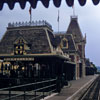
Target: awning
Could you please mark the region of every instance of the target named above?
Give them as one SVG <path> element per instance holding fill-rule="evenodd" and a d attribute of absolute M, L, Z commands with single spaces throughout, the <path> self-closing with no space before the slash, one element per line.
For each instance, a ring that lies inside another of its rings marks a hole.
<path fill-rule="evenodd" d="M 21 8 L 24 9 L 26 5 L 26 2 L 29 2 L 33 9 L 34 8 L 35 9 L 37 7 L 38 1 L 41 1 L 44 7 L 48 8 L 49 6 L 49 4 L 50 0 L 0 0 L 0 10 L 2 10 L 4 3 L 7 3 L 10 9 L 12 10 L 14 7 L 15 3 L 19 3 Z M 61 3 L 62 0 L 53 0 L 54 6 L 56 7 L 60 7 Z M 67 5 L 70 7 L 72 7 L 74 3 L 74 0 L 65 0 Z M 82 6 L 84 6 L 85 5 L 87 0 L 78 0 L 79 4 Z M 99 3 L 100 0 L 92 0 L 94 5 L 100 4 Z"/>
<path fill-rule="evenodd" d="M 56 58 L 67 61 L 69 60 L 69 58 L 63 55 L 54 54 L 50 53 L 46 53 L 48 54 L 34 54 L 20 55 L 12 55 L 8 54 L 0 55 L 0 60 L 7 61 L 34 61 L 35 58 L 43 58 L 41 59 L 46 58 L 54 58 L 55 59 Z"/>

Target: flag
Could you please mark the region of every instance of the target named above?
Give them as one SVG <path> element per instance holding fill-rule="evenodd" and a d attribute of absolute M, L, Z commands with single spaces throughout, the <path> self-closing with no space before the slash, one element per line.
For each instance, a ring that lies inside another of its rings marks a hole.
<path fill-rule="evenodd" d="M 32 20 L 32 8 L 31 5 L 29 9 L 30 19 L 30 24 Z"/>
<path fill-rule="evenodd" d="M 31 5 L 29 9 L 29 13 L 31 16 Z"/>
<path fill-rule="evenodd" d="M 59 23 L 59 9 L 58 12 L 58 16 L 57 20 Z"/>

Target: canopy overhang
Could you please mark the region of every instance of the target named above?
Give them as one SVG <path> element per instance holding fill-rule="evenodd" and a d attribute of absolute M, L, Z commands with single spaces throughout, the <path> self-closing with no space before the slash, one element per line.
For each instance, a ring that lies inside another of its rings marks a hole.
<path fill-rule="evenodd" d="M 47 58 L 52 58 L 56 59 L 57 58 L 61 60 L 66 60 L 67 61 L 70 59 L 68 58 L 67 57 L 63 55 L 53 54 L 38 54 L 24 55 L 13 55 L 7 54 L 9 55 L 0 55 L 0 59 L 4 61 L 34 61 L 35 58 L 44 59 L 44 58 L 49 59 Z"/>
<path fill-rule="evenodd" d="M 15 3 L 19 3 L 21 8 L 24 9 L 26 5 L 26 2 L 29 2 L 31 6 L 31 7 L 35 9 L 37 7 L 38 1 L 41 1 L 44 7 L 48 8 L 49 6 L 49 4 L 50 0 L 0 0 L 0 10 L 2 10 L 4 3 L 7 3 L 10 9 L 12 10 L 14 8 L 15 4 Z M 60 7 L 61 3 L 62 0 L 53 0 L 54 6 L 56 7 Z M 65 0 L 67 5 L 70 7 L 72 7 L 74 3 L 74 0 Z M 79 4 L 82 6 L 84 6 L 85 5 L 87 0 L 78 0 Z M 99 4 L 99 2 L 100 0 L 92 0 L 93 4 L 95 5 Z"/>

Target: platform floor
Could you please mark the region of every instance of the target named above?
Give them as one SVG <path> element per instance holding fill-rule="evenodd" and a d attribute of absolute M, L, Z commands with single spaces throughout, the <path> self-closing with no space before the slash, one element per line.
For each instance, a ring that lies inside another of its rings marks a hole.
<path fill-rule="evenodd" d="M 77 80 L 73 80 L 68 83 L 71 84 L 67 87 L 65 86 L 61 91 L 61 93 L 53 95 L 52 97 L 52 95 L 45 98 L 45 100 L 72 100 L 70 99 L 74 94 L 75 96 L 75 92 L 76 93 L 83 87 L 87 84 L 92 80 L 96 78 L 98 76 L 96 75 L 90 75 L 92 76 L 87 76 L 83 78 Z"/>

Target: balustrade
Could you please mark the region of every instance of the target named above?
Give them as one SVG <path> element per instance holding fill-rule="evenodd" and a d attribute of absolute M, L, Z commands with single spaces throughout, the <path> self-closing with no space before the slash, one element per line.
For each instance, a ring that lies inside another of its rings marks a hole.
<path fill-rule="evenodd" d="M 27 22 L 28 21 L 24 22 L 19 22 L 13 23 L 15 22 L 11 23 L 8 23 L 8 27 L 11 28 L 15 27 L 28 26 L 46 26 L 50 28 L 52 28 L 52 27 L 47 21 L 43 20 L 43 21 L 38 20 L 40 21 L 35 21 L 29 22 L 31 21 Z"/>

